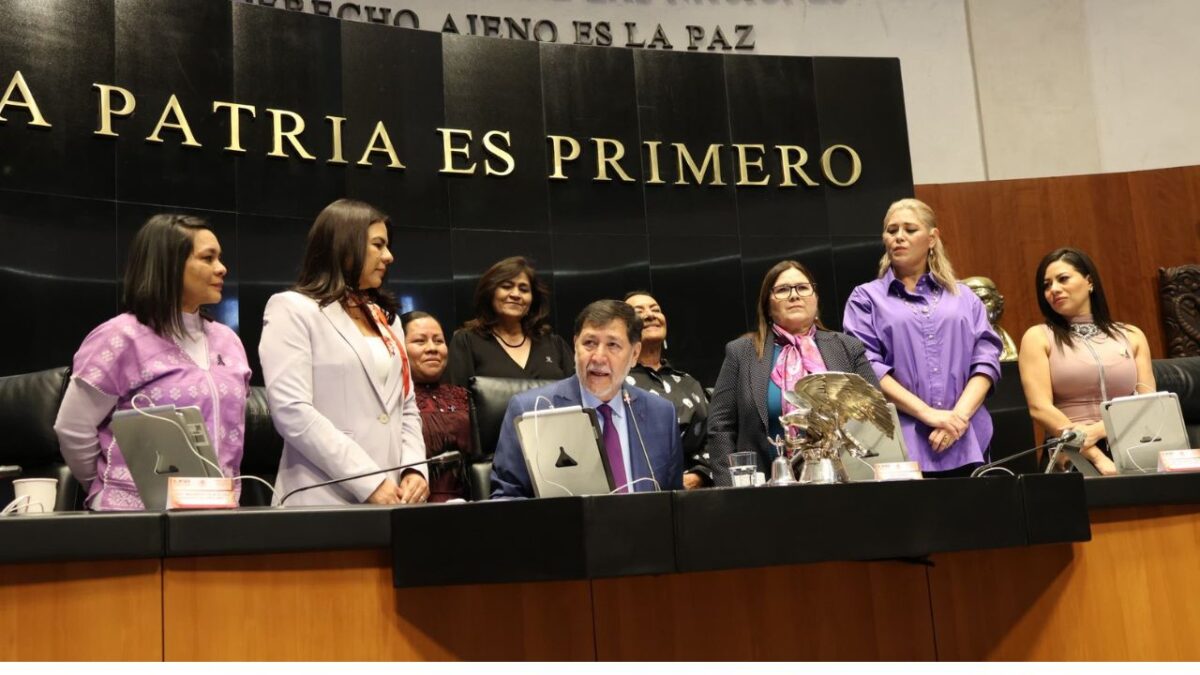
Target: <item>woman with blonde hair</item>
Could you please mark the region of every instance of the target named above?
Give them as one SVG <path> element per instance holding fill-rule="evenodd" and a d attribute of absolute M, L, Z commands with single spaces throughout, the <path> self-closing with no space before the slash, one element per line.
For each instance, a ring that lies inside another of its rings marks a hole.
<path fill-rule="evenodd" d="M 976 295 L 957 281 L 932 209 L 922 201 L 911 198 L 892 203 L 884 218 L 883 241 L 886 251 L 880 262 L 879 279 L 856 287 L 847 302 L 842 329 L 862 341 L 885 396 L 897 406 L 908 452 L 928 477 L 964 476 L 984 461 L 992 435 L 992 421 L 981 404 L 1000 374 L 999 359 L 1002 343 L 988 322 L 986 309 Z"/>

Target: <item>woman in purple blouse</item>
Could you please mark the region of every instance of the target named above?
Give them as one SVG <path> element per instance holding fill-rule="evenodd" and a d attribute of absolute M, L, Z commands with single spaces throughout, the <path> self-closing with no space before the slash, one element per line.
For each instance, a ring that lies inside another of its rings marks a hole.
<path fill-rule="evenodd" d="M 124 313 L 96 327 L 85 339 L 73 360 L 73 372 L 54 426 L 62 453 L 75 478 L 86 488 L 88 506 L 96 510 L 142 510 L 144 506 L 109 425 L 113 411 L 172 404 L 178 407 L 197 406 L 201 411 L 223 475 L 237 477 L 243 452 L 245 407 L 250 370 L 241 340 L 230 328 L 201 314 L 201 306 L 220 302 L 226 273 L 218 240 L 201 217 L 160 213 L 150 218 L 135 235 L 131 245 L 124 281 Z"/>
<path fill-rule="evenodd" d="M 1000 374 L 999 361 L 1002 343 L 989 324 L 983 303 L 964 285 L 958 283 L 944 247 L 933 210 L 923 202 L 909 198 L 892 203 L 885 215 L 883 237 L 886 252 L 880 263 L 879 279 L 856 287 L 845 308 L 843 330 L 861 340 L 886 397 L 897 406 L 909 456 L 918 462 L 926 477 L 964 476 L 984 461 L 993 431 L 991 418 L 981 404 Z"/>

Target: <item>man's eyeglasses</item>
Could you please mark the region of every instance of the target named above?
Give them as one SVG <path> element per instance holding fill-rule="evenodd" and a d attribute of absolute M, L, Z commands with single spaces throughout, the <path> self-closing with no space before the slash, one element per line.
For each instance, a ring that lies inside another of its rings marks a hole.
<path fill-rule="evenodd" d="M 784 300 L 790 298 L 793 292 L 800 297 L 810 297 L 814 295 L 816 287 L 816 283 L 798 283 L 800 284 L 784 285 L 775 286 L 772 290 L 772 296 L 778 300 Z"/>

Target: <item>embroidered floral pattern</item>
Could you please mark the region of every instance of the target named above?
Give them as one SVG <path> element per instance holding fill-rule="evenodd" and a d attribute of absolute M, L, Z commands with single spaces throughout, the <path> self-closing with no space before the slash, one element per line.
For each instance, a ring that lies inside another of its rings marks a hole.
<path fill-rule="evenodd" d="M 174 341 L 163 339 L 125 313 L 101 325 L 91 333 L 75 355 L 73 365 L 80 378 L 100 390 L 115 394 L 118 398 L 117 409 L 129 409 L 134 395 L 144 394 L 155 402 L 171 402 L 178 406 L 196 406 L 202 411 L 210 431 L 220 427 L 221 439 L 213 439 L 219 463 L 228 476 L 237 475 L 243 451 L 245 394 L 250 372 L 240 340 L 229 328 L 214 322 L 206 333 L 210 353 L 222 353 L 224 364 L 206 373 L 187 358 L 180 358 Z M 107 510 L 135 510 L 143 508 L 124 459 L 106 423 L 98 429 L 101 447 L 112 449 L 97 458 L 97 480 L 93 482 L 88 504 L 93 508 Z"/>

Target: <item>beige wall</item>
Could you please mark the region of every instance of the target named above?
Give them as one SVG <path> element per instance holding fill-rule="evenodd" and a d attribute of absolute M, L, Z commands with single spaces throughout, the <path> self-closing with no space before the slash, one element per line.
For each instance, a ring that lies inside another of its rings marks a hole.
<path fill-rule="evenodd" d="M 560 41 L 573 41 L 572 20 L 609 21 L 615 30 L 626 21 L 636 21 L 644 38 L 660 23 L 677 51 L 687 47 L 685 25 L 720 26 L 730 35 L 734 24 L 754 24 L 755 54 L 893 56 L 901 58 L 915 182 L 935 183 L 1137 170 L 1200 164 L 1200 135 L 1193 130 L 1200 101 L 1200 42 L 1193 34 L 1200 25 L 1200 0 L 607 0 L 331 0 L 334 11 L 346 3 L 416 11 L 424 29 L 439 29 L 449 13 L 463 31 L 468 13 L 549 19 L 559 25 Z M 312 0 L 298 0 L 305 11 L 312 11 Z"/>

